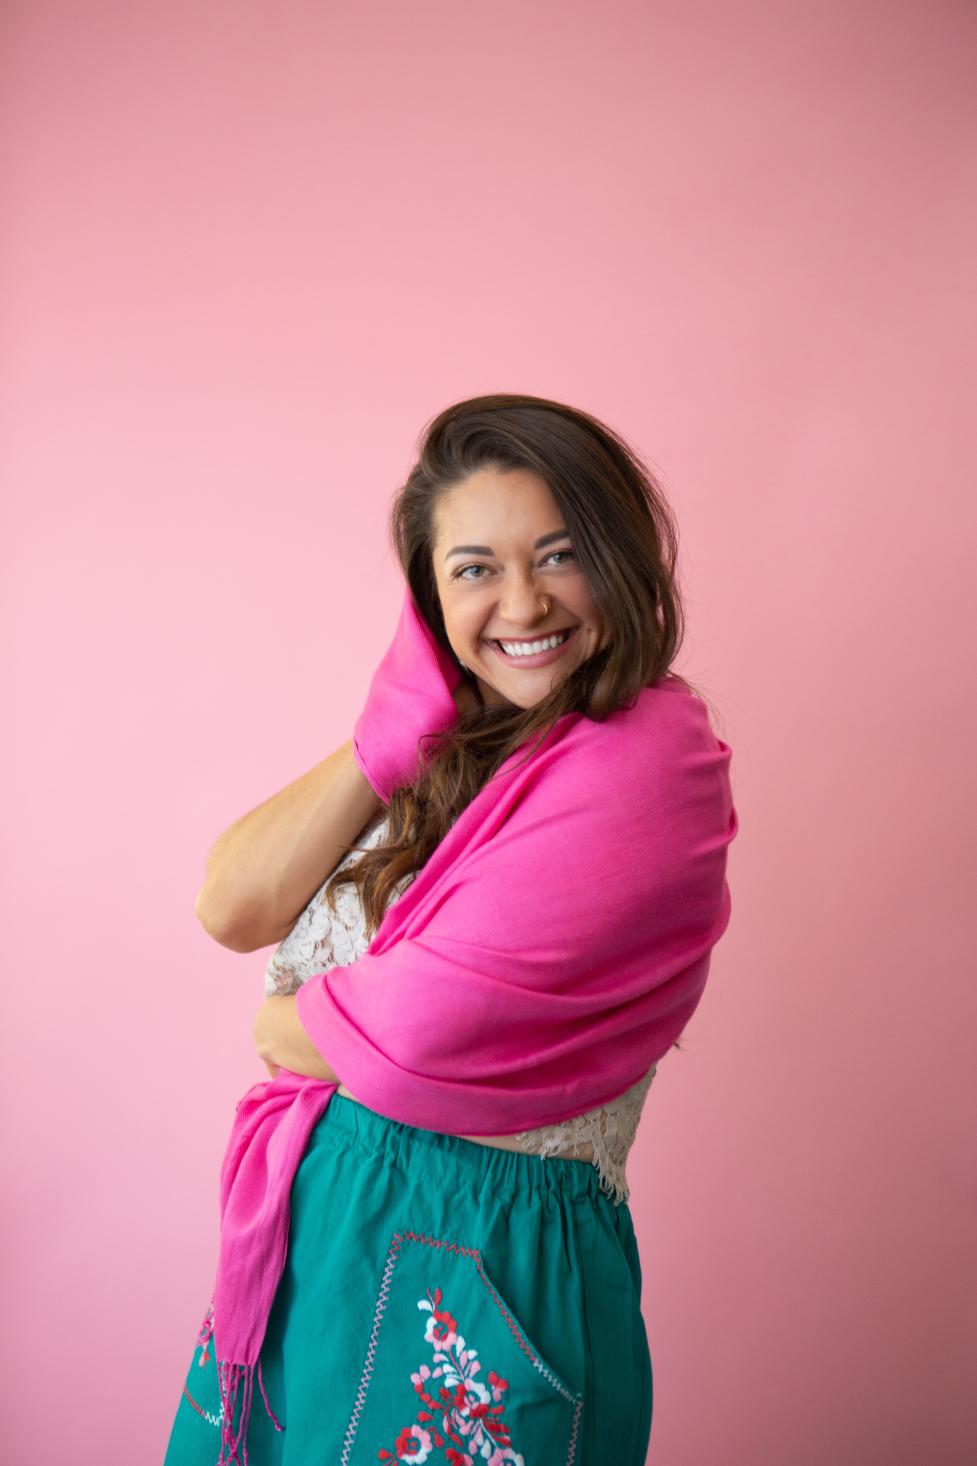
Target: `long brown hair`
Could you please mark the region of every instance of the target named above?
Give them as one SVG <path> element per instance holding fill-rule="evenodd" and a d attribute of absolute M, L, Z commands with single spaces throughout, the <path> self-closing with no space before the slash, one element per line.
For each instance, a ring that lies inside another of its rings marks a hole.
<path fill-rule="evenodd" d="M 577 711 L 598 722 L 635 702 L 640 690 L 668 674 L 702 696 L 686 679 L 669 670 L 685 633 L 683 612 L 675 576 L 678 536 L 673 516 L 657 478 L 622 438 L 588 413 L 555 401 L 521 394 L 492 394 L 464 400 L 442 411 L 424 429 L 418 459 L 393 501 L 389 526 L 392 544 L 418 606 L 438 640 L 451 655 L 434 573 L 435 508 L 440 496 L 483 468 L 532 470 L 545 481 L 562 513 L 578 562 L 610 633 L 606 645 L 567 675 L 547 696 L 530 708 L 484 704 L 474 677 L 467 676 L 479 704 L 444 733 L 425 736 L 426 766 L 415 782 L 394 790 L 387 812 L 388 829 L 382 842 L 330 877 L 325 894 L 334 911 L 333 891 L 346 881 L 358 885 L 369 935 L 374 935 L 398 883 L 422 867 L 457 817 L 508 757 L 531 738 L 540 737 L 566 712 Z"/>

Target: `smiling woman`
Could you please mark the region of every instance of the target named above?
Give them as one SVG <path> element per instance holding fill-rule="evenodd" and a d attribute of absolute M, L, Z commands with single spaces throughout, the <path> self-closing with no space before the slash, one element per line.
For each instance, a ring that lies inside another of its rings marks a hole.
<path fill-rule="evenodd" d="M 730 748 L 712 732 L 702 700 L 670 667 L 681 640 L 674 524 L 657 484 L 623 440 L 588 414 L 544 399 L 501 394 L 457 403 L 428 424 L 416 464 L 395 501 L 390 528 L 406 584 L 400 620 L 354 728 L 351 808 L 374 807 L 283 937 L 269 967 L 254 1043 L 273 1074 L 239 1101 L 222 1168 L 219 1276 L 188 1373 L 163 1466 L 283 1466 L 306 1461 L 554 1462 L 566 1466 L 644 1466 L 651 1431 L 652 1375 L 625 1164 L 653 1075 L 701 997 L 712 949 L 730 918 L 725 851 L 738 826 L 729 783 Z M 301 811 L 282 801 L 282 849 Z"/>
<path fill-rule="evenodd" d="M 433 568 L 447 638 L 459 661 L 476 680 L 484 704 L 530 707 L 544 698 L 561 679 L 600 649 L 605 632 L 603 619 L 570 542 L 570 532 L 561 523 L 561 511 L 545 479 L 529 468 L 486 466 L 471 473 L 462 483 L 441 493 L 433 507 Z M 478 536 L 480 543 L 457 543 Z"/>

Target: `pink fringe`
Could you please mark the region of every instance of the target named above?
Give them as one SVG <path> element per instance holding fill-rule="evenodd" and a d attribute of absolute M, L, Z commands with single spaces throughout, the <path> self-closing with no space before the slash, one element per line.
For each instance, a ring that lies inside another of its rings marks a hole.
<path fill-rule="evenodd" d="M 247 1439 L 253 1394 L 255 1367 L 217 1360 L 216 1365 L 218 1383 L 223 1410 L 222 1414 L 221 1447 L 216 1466 L 248 1466 Z M 214 1335 L 214 1304 L 211 1300 L 198 1334 L 197 1344 L 205 1349 Z M 285 1430 L 271 1408 L 263 1382 L 261 1363 L 259 1358 L 256 1369 L 259 1386 L 267 1414 L 278 1432 Z M 236 1428 L 232 1418 L 241 1392 L 241 1415 Z"/>
<path fill-rule="evenodd" d="M 272 1410 L 268 1401 L 264 1388 L 261 1367 L 261 1362 L 259 1358 L 257 1369 L 259 1383 L 267 1414 L 272 1421 L 277 1431 L 282 1432 L 284 1428 L 277 1419 Z"/>
<path fill-rule="evenodd" d="M 249 1425 L 255 1366 L 219 1361 L 217 1365 L 219 1386 L 223 1408 L 221 1436 L 221 1449 L 215 1466 L 249 1466 L 246 1440 Z M 242 1394 L 240 1417 L 236 1429 L 233 1423 L 239 1388 Z M 238 1455 L 239 1448 L 243 1451 L 243 1457 Z"/>
<path fill-rule="evenodd" d="M 282 1432 L 284 1428 L 272 1410 L 264 1386 L 260 1358 L 256 1366 L 216 1360 L 218 1382 L 222 1406 L 221 1449 L 215 1466 L 248 1466 L 247 1438 L 253 1397 L 253 1383 L 256 1372 L 266 1412 L 277 1431 Z M 208 1313 L 198 1342 L 204 1342 L 204 1334 L 208 1337 L 213 1333 L 213 1318 Z M 236 1428 L 233 1421 L 239 1393 L 241 1397 L 241 1412 Z"/>

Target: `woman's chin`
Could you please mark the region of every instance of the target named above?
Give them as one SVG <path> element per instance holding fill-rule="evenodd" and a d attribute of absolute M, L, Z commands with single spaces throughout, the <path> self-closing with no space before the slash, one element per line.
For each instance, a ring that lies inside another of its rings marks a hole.
<path fill-rule="evenodd" d="M 543 700 L 552 689 L 551 684 L 543 682 L 533 690 L 527 685 L 523 690 L 518 687 L 500 687 L 479 676 L 479 687 L 483 701 L 488 706 L 518 707 L 524 710 L 528 710 Z"/>
<path fill-rule="evenodd" d="M 478 681 L 483 703 L 488 706 L 514 705 L 512 699 L 500 690 L 480 677 Z"/>

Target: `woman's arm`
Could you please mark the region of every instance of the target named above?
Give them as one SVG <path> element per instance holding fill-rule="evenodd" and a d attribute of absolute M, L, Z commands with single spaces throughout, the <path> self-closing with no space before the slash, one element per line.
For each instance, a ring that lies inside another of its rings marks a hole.
<path fill-rule="evenodd" d="M 297 1014 L 294 994 L 268 997 L 259 1010 L 254 1023 L 254 1035 L 257 1052 L 271 1072 L 280 1066 L 297 1074 L 339 1083 L 339 1078 L 314 1047 Z"/>
<path fill-rule="evenodd" d="M 354 758 L 351 738 L 332 754 L 227 829 L 217 840 L 208 855 L 205 881 L 197 895 L 195 913 L 207 932 L 220 944 L 236 952 L 250 952 L 282 941 L 315 892 L 346 854 L 346 849 L 383 805 Z"/>

